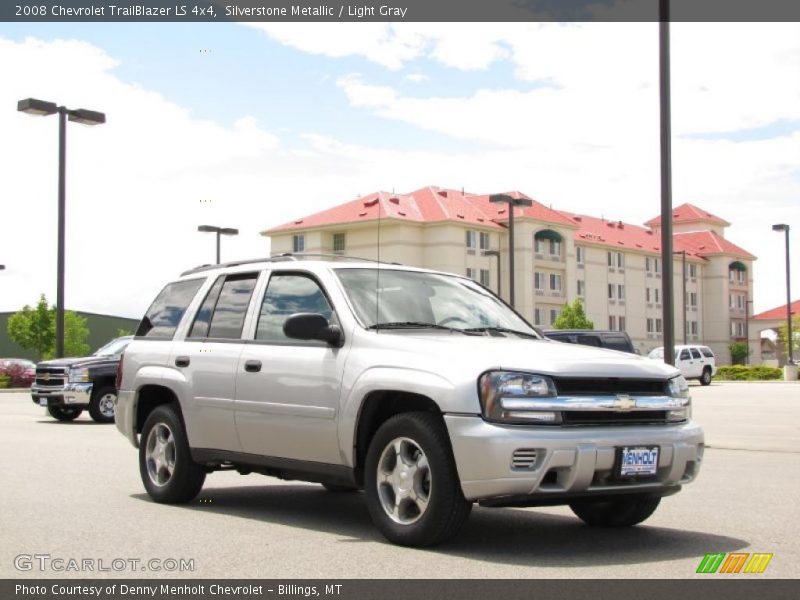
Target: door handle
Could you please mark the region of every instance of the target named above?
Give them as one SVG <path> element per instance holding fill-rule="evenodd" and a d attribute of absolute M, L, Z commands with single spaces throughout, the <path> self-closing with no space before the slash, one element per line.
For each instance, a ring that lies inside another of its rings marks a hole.
<path fill-rule="evenodd" d="M 250 372 L 260 372 L 262 366 L 262 362 L 258 360 L 249 360 L 245 362 L 245 371 Z"/>
<path fill-rule="evenodd" d="M 190 358 L 187 356 L 178 356 L 175 360 L 175 365 L 178 367 L 188 367 L 190 363 Z"/>

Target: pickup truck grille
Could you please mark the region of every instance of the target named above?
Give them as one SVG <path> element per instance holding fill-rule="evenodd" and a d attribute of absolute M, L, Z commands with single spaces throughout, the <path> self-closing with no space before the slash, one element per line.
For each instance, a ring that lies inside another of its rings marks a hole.
<path fill-rule="evenodd" d="M 36 385 L 48 387 L 63 387 L 66 382 L 67 374 L 65 368 L 49 367 L 37 367 L 36 372 L 36 377 L 35 381 Z"/>
<path fill-rule="evenodd" d="M 625 394 L 641 396 L 646 395 L 663 395 L 666 390 L 666 381 L 658 379 L 597 378 L 572 378 L 554 377 L 553 380 L 560 395 L 594 395 Z"/>

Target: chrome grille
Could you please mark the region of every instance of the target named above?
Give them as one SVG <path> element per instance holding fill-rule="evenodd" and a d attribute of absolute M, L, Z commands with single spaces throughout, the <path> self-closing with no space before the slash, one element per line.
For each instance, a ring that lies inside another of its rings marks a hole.
<path fill-rule="evenodd" d="M 36 372 L 36 377 L 35 381 L 36 385 L 47 387 L 63 387 L 65 384 L 67 376 L 67 371 L 65 368 L 47 367 L 37 367 Z"/>

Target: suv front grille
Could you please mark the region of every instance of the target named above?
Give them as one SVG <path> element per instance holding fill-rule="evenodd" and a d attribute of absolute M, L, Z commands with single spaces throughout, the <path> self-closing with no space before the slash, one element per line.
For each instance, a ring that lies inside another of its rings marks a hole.
<path fill-rule="evenodd" d="M 666 381 L 658 379 L 597 378 L 574 378 L 552 377 L 559 395 L 600 395 L 619 394 L 642 395 L 663 395 L 666 390 Z"/>
<path fill-rule="evenodd" d="M 662 411 L 658 410 L 648 411 L 641 411 L 624 412 L 612 411 L 564 411 L 562 414 L 562 421 L 564 425 L 584 425 L 607 424 L 617 425 L 636 424 L 662 424 L 667 423 L 667 411 Z"/>
<path fill-rule="evenodd" d="M 37 367 L 36 372 L 36 377 L 35 381 L 36 385 L 48 387 L 60 387 L 65 385 L 66 379 L 66 369 L 53 367 Z"/>

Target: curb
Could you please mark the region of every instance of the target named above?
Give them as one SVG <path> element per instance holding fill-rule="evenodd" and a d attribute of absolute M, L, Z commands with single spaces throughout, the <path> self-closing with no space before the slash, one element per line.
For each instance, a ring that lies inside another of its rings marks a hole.
<path fill-rule="evenodd" d="M 2 388 L 4 389 L 0 389 L 0 394 L 7 393 L 30 393 L 30 388 Z"/>

